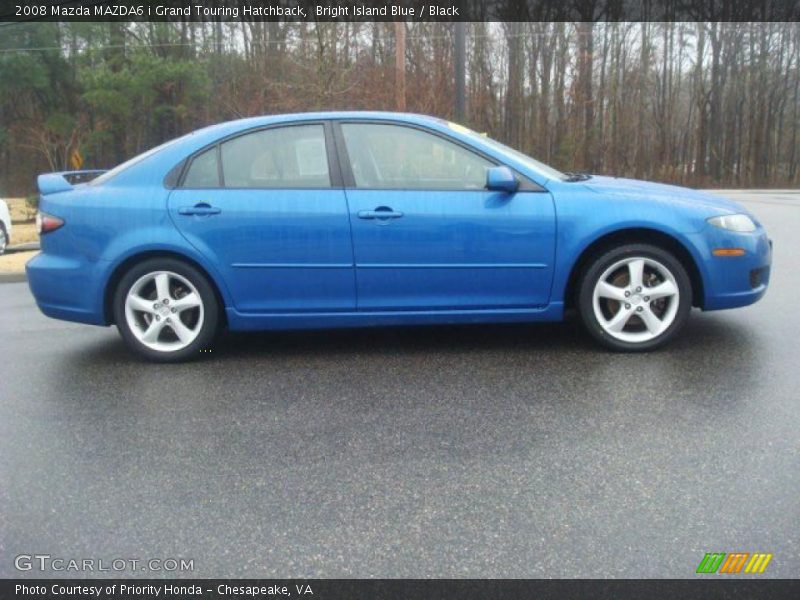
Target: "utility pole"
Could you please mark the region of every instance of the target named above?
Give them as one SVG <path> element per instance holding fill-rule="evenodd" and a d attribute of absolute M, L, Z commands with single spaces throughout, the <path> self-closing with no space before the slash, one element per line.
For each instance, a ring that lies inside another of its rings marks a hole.
<path fill-rule="evenodd" d="M 406 35 L 405 24 L 403 21 L 395 21 L 395 67 L 396 71 L 395 75 L 396 79 L 395 84 L 396 110 L 400 112 L 405 112 L 406 108 L 406 93 L 405 70 L 405 39 Z"/>
<path fill-rule="evenodd" d="M 455 23 L 455 86 L 455 120 L 460 123 L 465 122 L 466 112 L 466 46 L 465 23 L 461 21 Z"/>

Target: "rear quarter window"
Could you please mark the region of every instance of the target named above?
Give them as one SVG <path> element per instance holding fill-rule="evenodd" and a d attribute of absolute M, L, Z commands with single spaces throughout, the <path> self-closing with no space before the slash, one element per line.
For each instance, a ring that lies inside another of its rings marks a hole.
<path fill-rule="evenodd" d="M 217 147 L 215 146 L 194 157 L 186 173 L 182 187 L 193 188 L 215 188 L 220 186 L 219 173 L 218 156 Z"/>

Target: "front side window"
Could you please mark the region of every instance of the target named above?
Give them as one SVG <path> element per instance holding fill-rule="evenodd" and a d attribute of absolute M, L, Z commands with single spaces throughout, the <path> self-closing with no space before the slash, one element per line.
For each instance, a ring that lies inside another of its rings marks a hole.
<path fill-rule="evenodd" d="M 438 136 L 415 128 L 385 124 L 358 123 L 344 123 L 342 129 L 356 186 L 360 188 L 391 189 L 483 190 L 486 183 L 486 171 L 494 165 L 486 159 L 457 144 Z"/>
<path fill-rule="evenodd" d="M 257 131 L 237 137 L 221 144 L 223 179 L 225 188 L 325 188 L 331 185 L 323 125 L 312 125 L 290 126 Z"/>

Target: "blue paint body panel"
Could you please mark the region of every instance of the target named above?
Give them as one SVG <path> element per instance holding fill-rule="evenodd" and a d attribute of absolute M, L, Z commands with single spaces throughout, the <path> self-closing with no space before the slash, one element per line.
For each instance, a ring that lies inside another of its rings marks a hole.
<path fill-rule="evenodd" d="M 358 306 L 360 310 L 489 309 L 539 307 L 547 305 L 552 280 L 555 242 L 555 214 L 552 199 L 548 193 L 526 192 L 511 194 L 483 191 L 426 191 L 360 190 L 347 190 L 356 270 Z M 359 212 L 385 206 L 403 213 L 403 217 L 394 220 L 364 219 L 358 217 Z"/>
<path fill-rule="evenodd" d="M 42 177 L 40 210 L 63 219 L 66 225 L 42 237 L 42 251 L 27 264 L 28 282 L 42 312 L 56 318 L 100 325 L 111 323 L 107 300 L 114 274 L 143 255 L 166 253 L 183 257 L 205 271 L 220 293 L 230 329 L 247 330 L 450 323 L 549 321 L 562 319 L 570 277 L 581 255 L 601 237 L 626 229 L 651 230 L 671 237 L 687 251 L 702 282 L 701 308 L 708 310 L 731 308 L 757 302 L 770 282 L 771 246 L 761 225 L 752 233 L 736 233 L 707 224 L 711 216 L 749 212 L 733 202 L 685 188 L 600 176 L 583 181 L 561 181 L 492 144 L 437 119 L 417 115 L 361 112 L 300 114 L 252 118 L 209 127 L 177 139 L 88 184 L 71 185 L 57 173 Z M 431 131 L 475 150 L 499 166 L 508 167 L 531 183 L 514 193 L 482 190 L 370 190 L 346 184 L 338 171 L 345 158 L 329 148 L 330 167 L 338 177 L 325 189 L 171 189 L 164 183 L 175 166 L 220 140 L 245 131 L 291 123 L 334 123 L 341 120 L 398 123 Z M 744 248 L 745 256 L 721 258 L 711 254 L 716 247 Z M 184 214 L 185 209 L 198 205 L 214 207 L 214 214 Z M 751 288 L 750 273 L 760 269 L 761 283 Z"/>
<path fill-rule="evenodd" d="M 276 190 L 173 190 L 168 198 L 169 214 L 176 226 L 191 246 L 218 266 L 232 296 L 233 309 L 243 312 L 327 311 L 356 310 L 356 301 L 352 246 L 345 193 L 342 189 Z M 206 202 L 220 209 L 220 214 L 209 216 L 187 216 L 178 214 L 179 207 L 192 206 L 197 202 Z"/>

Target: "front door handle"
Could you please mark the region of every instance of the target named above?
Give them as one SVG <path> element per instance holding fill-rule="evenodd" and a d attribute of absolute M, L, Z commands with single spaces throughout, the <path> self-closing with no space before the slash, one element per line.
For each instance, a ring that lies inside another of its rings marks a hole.
<path fill-rule="evenodd" d="M 199 203 L 193 206 L 187 206 L 179 207 L 178 212 L 181 215 L 188 215 L 207 216 L 219 214 L 222 210 L 220 208 L 214 207 L 207 203 Z"/>
<path fill-rule="evenodd" d="M 363 219 L 377 219 L 382 220 L 395 219 L 403 217 L 403 213 L 399 211 L 395 211 L 387 207 L 379 207 L 374 210 L 362 210 L 357 213 L 358 218 Z"/>

